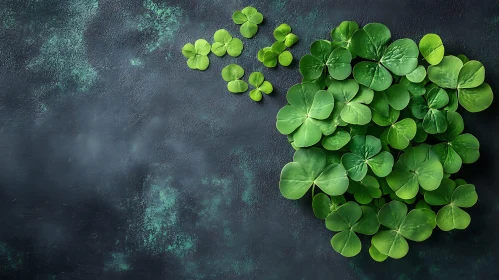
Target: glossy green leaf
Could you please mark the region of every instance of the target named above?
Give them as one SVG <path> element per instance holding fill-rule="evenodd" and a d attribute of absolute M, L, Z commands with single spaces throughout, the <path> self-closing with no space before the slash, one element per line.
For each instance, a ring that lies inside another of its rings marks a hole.
<path fill-rule="evenodd" d="M 322 145 L 325 149 L 333 151 L 339 150 L 340 149 L 347 145 L 351 138 L 350 134 L 348 132 L 339 130 L 330 135 L 326 136 L 322 139 Z"/>
<path fill-rule="evenodd" d="M 239 80 L 233 80 L 235 81 L 230 81 L 227 86 L 228 90 L 233 93 L 239 93 L 246 92 L 248 89 L 248 85 L 245 81 Z"/>
<path fill-rule="evenodd" d="M 446 205 L 439 210 L 437 214 L 437 218 L 436 219 L 438 227 L 443 231 L 449 231 L 453 229 L 464 229 L 468 227 L 471 221 L 470 215 L 463 210 L 456 206 L 452 205 Z"/>
<path fill-rule="evenodd" d="M 316 217 L 320 219 L 325 219 L 328 215 L 330 211 L 331 203 L 329 196 L 323 193 L 319 193 L 314 196 L 314 197 L 312 201 L 312 205 L 313 211 Z"/>
<path fill-rule="evenodd" d="M 480 156 L 479 148 L 480 146 L 479 142 L 477 138 L 470 134 L 466 133 L 458 136 L 452 140 L 450 144 L 452 147 L 461 158 L 464 163 L 468 164 L 476 162 Z"/>
<path fill-rule="evenodd" d="M 260 90 L 256 89 L 250 91 L 249 96 L 253 101 L 258 102 L 262 100 L 263 96 Z"/>
<path fill-rule="evenodd" d="M 406 75 L 406 77 L 410 82 L 415 83 L 419 83 L 423 81 L 425 79 L 426 75 L 426 70 L 424 66 L 420 65 L 416 67 L 416 69 L 410 73 Z"/>
<path fill-rule="evenodd" d="M 419 52 L 418 47 L 414 41 L 410 39 L 399 39 L 390 44 L 379 61 L 395 75 L 402 76 L 407 75 L 415 70 L 418 64 L 418 60 Z"/>
<path fill-rule="evenodd" d="M 388 256 L 395 259 L 399 259 L 403 257 L 408 253 L 409 247 L 407 242 L 401 234 L 394 230 L 390 230 L 388 231 L 381 231 L 374 235 L 372 239 L 372 244 L 380 253 Z"/>
<path fill-rule="evenodd" d="M 351 61 L 352 59 L 352 55 L 348 49 L 342 47 L 338 47 L 332 51 L 327 60 L 326 63 L 329 73 L 333 79 L 338 80 L 343 80 L 349 77 L 352 71 Z"/>
<path fill-rule="evenodd" d="M 254 72 L 250 74 L 248 81 L 249 84 L 255 87 L 259 87 L 264 81 L 264 75 L 260 72 Z"/>
<path fill-rule="evenodd" d="M 353 69 L 353 75 L 355 79 L 358 83 L 368 87 L 376 91 L 381 91 L 385 90 L 390 87 L 393 79 L 389 71 L 385 67 L 378 63 L 365 61 L 363 61 L 356 64 Z"/>
<path fill-rule="evenodd" d="M 417 128 L 415 121 L 411 119 L 407 118 L 402 120 L 395 123 L 389 127 L 387 138 L 389 145 L 396 149 L 402 150 L 408 147 L 410 141 L 414 138 L 416 134 Z"/>
<path fill-rule="evenodd" d="M 377 262 L 381 262 L 385 261 L 388 257 L 388 256 L 383 254 L 378 251 L 374 245 L 371 245 L 369 249 L 369 253 L 373 260 L 374 260 Z"/>
<path fill-rule="evenodd" d="M 278 60 L 279 64 L 286 67 L 290 65 L 291 64 L 293 60 L 293 56 L 292 56 L 291 52 L 287 51 L 285 51 L 280 54 L 279 53 Z"/>
<path fill-rule="evenodd" d="M 280 182 L 279 186 L 281 194 L 286 198 L 295 200 L 301 198 L 309 189 L 313 183 L 314 179 L 310 176 L 300 164 L 296 162 L 290 162 L 284 166 L 281 172 Z"/>
<path fill-rule="evenodd" d="M 427 34 L 419 41 L 419 47 L 420 51 L 424 58 L 428 63 L 432 65 L 436 65 L 440 63 L 444 57 L 445 49 L 442 41 L 440 37 L 436 34 Z"/>
<path fill-rule="evenodd" d="M 360 240 L 356 234 L 356 233 L 351 230 L 346 230 L 339 233 L 335 234 L 331 240 L 331 244 L 334 250 L 342 255 L 346 257 L 352 257 L 358 254 L 361 250 L 361 244 Z"/>
<path fill-rule="evenodd" d="M 459 89 L 468 88 L 466 89 L 473 88 L 477 87 L 482 85 L 485 79 L 485 69 L 482 63 L 478 61 L 472 60 L 464 64 L 459 73 L 457 86 Z"/>
<path fill-rule="evenodd" d="M 493 93 L 491 87 L 487 83 L 483 83 L 483 84 L 475 88 L 469 89 L 459 89 L 458 96 L 459 104 L 464 107 L 467 111 L 472 112 L 479 112 L 484 110 L 488 108 L 492 104 L 493 98 Z"/>
<path fill-rule="evenodd" d="M 433 82 L 439 86 L 443 88 L 448 88 L 453 89 L 457 88 L 458 83 L 458 79 L 460 71 L 463 66 L 462 61 L 458 58 L 454 56 L 445 56 L 441 62 L 437 65 L 431 65 L 428 69 L 428 78 Z"/>
<path fill-rule="evenodd" d="M 410 99 L 410 95 L 407 89 L 402 85 L 398 84 L 395 84 L 391 86 L 385 91 L 386 98 L 390 106 L 395 109 L 400 111 L 407 107 L 409 103 Z"/>
<path fill-rule="evenodd" d="M 244 69 L 240 66 L 236 64 L 231 64 L 223 68 L 221 74 L 223 79 L 228 82 L 233 81 L 239 79 L 243 76 L 244 76 Z"/>
<path fill-rule="evenodd" d="M 274 37 L 276 40 L 281 42 L 285 41 L 287 35 L 291 33 L 291 27 L 287 24 L 284 23 L 284 24 L 279 25 L 274 31 L 273 33 Z"/>
<path fill-rule="evenodd" d="M 358 222 L 353 225 L 352 228 L 353 231 L 366 235 L 371 235 L 375 234 L 378 230 L 380 226 L 380 224 L 378 220 L 377 214 L 371 207 L 365 206 L 361 206 L 362 211 L 362 215 Z"/>
<path fill-rule="evenodd" d="M 414 209 L 408 213 L 400 227 L 399 232 L 406 238 L 410 240 L 420 242 L 428 239 L 431 235 L 436 225 L 436 214 L 432 210 L 424 209 Z"/>
<path fill-rule="evenodd" d="M 331 32 L 331 36 L 334 42 L 339 43 L 339 46 L 346 48 L 352 53 L 353 53 L 351 40 L 353 35 L 359 28 L 358 24 L 356 22 L 350 21 L 343 21 L 338 27 L 334 28 Z"/>
<path fill-rule="evenodd" d="M 389 30 L 385 25 L 378 23 L 369 23 L 362 28 L 354 32 L 351 40 L 352 46 L 353 51 L 359 56 L 365 59 L 373 60 L 377 61 L 381 59 L 383 55 L 385 50 L 384 48 L 386 44 L 391 38 L 391 34 Z"/>
<path fill-rule="evenodd" d="M 240 32 L 243 37 L 248 38 L 252 38 L 258 31 L 258 25 L 249 21 L 247 21 L 240 26 Z"/>

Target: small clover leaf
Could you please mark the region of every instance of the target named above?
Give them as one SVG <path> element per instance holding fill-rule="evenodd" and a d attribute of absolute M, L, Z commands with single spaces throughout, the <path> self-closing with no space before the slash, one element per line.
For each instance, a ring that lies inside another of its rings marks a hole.
<path fill-rule="evenodd" d="M 437 189 L 443 177 L 443 169 L 442 165 L 435 154 L 433 153 L 428 145 L 420 145 L 406 150 L 400 157 L 396 164 L 394 166 L 393 170 L 386 178 L 387 183 L 397 196 L 403 199 L 413 199 L 418 193 L 420 186 L 425 190 L 430 191 Z"/>
<path fill-rule="evenodd" d="M 431 65 L 438 65 L 442 60 L 444 56 L 445 50 L 443 43 L 440 37 L 436 34 L 427 34 L 419 41 L 419 49 L 422 55 L 427 62 Z"/>
<path fill-rule="evenodd" d="M 419 83 L 423 82 L 426 77 L 426 70 L 424 66 L 420 65 L 416 67 L 416 69 L 410 73 L 406 75 L 406 77 L 410 82 L 415 83 Z"/>
<path fill-rule="evenodd" d="M 305 80 L 312 80 L 320 78 L 327 67 L 329 75 L 336 80 L 343 80 L 350 76 L 352 69 L 351 63 L 352 57 L 351 53 L 346 48 L 340 47 L 335 48 L 334 51 L 329 41 L 321 40 L 313 43 L 310 48 L 311 54 L 309 55 L 305 55 L 300 61 L 300 72 Z"/>
<path fill-rule="evenodd" d="M 322 146 L 327 150 L 334 151 L 339 150 L 348 144 L 351 139 L 351 135 L 347 132 L 342 130 L 337 130 L 339 131 L 336 131 L 332 134 L 325 136 L 322 140 Z"/>
<path fill-rule="evenodd" d="M 328 216 L 330 212 L 338 208 L 338 207 L 346 202 L 345 198 L 342 195 L 330 197 L 324 193 L 319 193 L 314 196 L 312 202 L 312 206 L 315 216 L 320 219 L 324 220 Z"/>
<path fill-rule="evenodd" d="M 347 191 L 354 195 L 354 199 L 360 204 L 368 204 L 372 202 L 374 198 L 379 198 L 383 195 L 379 184 L 375 177 L 368 175 L 366 175 L 361 181 L 357 182 L 352 180 Z"/>
<path fill-rule="evenodd" d="M 222 56 L 226 53 L 233 57 L 236 57 L 240 55 L 243 49 L 243 44 L 241 40 L 237 38 L 233 38 L 231 34 L 225 29 L 221 29 L 216 31 L 214 35 L 214 41 L 215 41 L 212 45 L 211 50 L 214 54 L 218 56 Z"/>
<path fill-rule="evenodd" d="M 236 64 L 231 64 L 223 68 L 221 74 L 223 79 L 228 82 L 228 83 L 227 87 L 230 92 L 235 93 L 241 93 L 247 91 L 248 87 L 248 84 L 244 81 L 239 79 L 244 75 L 244 69 L 240 66 Z"/>
<path fill-rule="evenodd" d="M 377 23 L 370 23 L 355 32 L 352 37 L 352 48 L 355 53 L 362 58 L 374 61 L 376 62 L 364 61 L 357 63 L 353 70 L 353 76 L 359 83 L 372 89 L 378 91 L 382 91 L 388 88 L 392 83 L 393 78 L 389 71 L 399 76 L 404 76 L 414 71 L 418 64 L 419 50 L 415 42 L 410 39 L 400 39 L 393 42 L 387 48 L 386 45 L 391 37 L 391 33 L 385 25 Z"/>
<path fill-rule="evenodd" d="M 367 235 L 372 235 L 376 233 L 380 226 L 375 212 L 372 208 L 365 206 L 360 206 L 354 202 L 347 202 L 331 212 L 326 218 L 325 224 L 328 229 L 332 231 L 338 231 L 339 233 L 335 234 L 331 240 L 331 244 L 334 250 L 346 257 L 352 257 L 358 254 L 361 250 L 362 245 L 356 233 L 359 233 Z"/>
<path fill-rule="evenodd" d="M 476 204 L 478 197 L 473 184 L 462 184 L 458 186 L 455 182 L 449 179 L 443 179 L 439 188 L 433 191 L 425 193 L 424 198 L 427 203 L 436 206 L 446 205 L 440 209 L 437 214 L 436 221 L 439 228 L 444 231 L 449 231 L 453 229 L 463 229 L 467 228 L 471 221 L 470 215 L 460 208 L 466 208 L 471 207 Z"/>
<path fill-rule="evenodd" d="M 264 80 L 264 75 L 260 72 L 254 72 L 252 73 L 251 73 L 248 80 L 249 84 L 255 87 L 255 89 L 251 91 L 249 95 L 251 99 L 257 102 L 261 100 L 262 98 L 262 92 L 266 94 L 270 94 L 273 90 L 273 85 L 269 82 Z"/>
<path fill-rule="evenodd" d="M 284 42 L 275 42 L 271 47 L 267 47 L 259 51 L 258 55 L 258 59 L 268 68 L 272 68 L 277 66 L 278 61 L 282 66 L 288 66 L 292 63 L 293 59 L 292 53 L 286 50 L 286 46 Z"/>
<path fill-rule="evenodd" d="M 263 22 L 263 15 L 254 8 L 247 6 L 243 10 L 234 12 L 232 16 L 234 23 L 241 25 L 240 29 L 240 33 L 246 38 L 252 38 L 258 31 L 258 25 Z"/>
<path fill-rule="evenodd" d="M 294 85 L 287 93 L 287 99 L 289 104 L 282 108 L 277 115 L 277 119 L 276 128 L 283 134 L 289 134 L 293 133 L 294 144 L 298 147 L 308 147 L 316 144 L 321 140 L 322 132 L 316 121 L 326 119 L 330 116 L 334 106 L 334 98 L 328 91 L 320 90 L 316 85 L 309 83 Z"/>
<path fill-rule="evenodd" d="M 355 31 L 359 30 L 359 26 L 356 22 L 352 21 L 343 21 L 339 26 L 335 28 L 331 31 L 331 35 L 333 42 L 336 46 L 343 47 L 347 49 L 351 52 L 352 56 L 356 56 L 352 49 L 351 39 Z"/>
<path fill-rule="evenodd" d="M 381 208 L 378 214 L 379 223 L 389 228 L 375 234 L 372 239 L 372 244 L 377 250 L 381 254 L 397 259 L 404 257 L 410 249 L 406 239 L 418 242 L 423 241 L 430 237 L 436 225 L 436 216 L 433 211 L 426 209 L 415 209 L 407 213 L 407 206 L 402 202 L 396 201 L 392 201 Z"/>
<path fill-rule="evenodd" d="M 372 117 L 370 108 L 364 104 L 372 103 L 374 92 L 367 87 L 361 86 L 353 79 L 349 79 L 342 81 L 332 81 L 328 89 L 328 90 L 333 96 L 338 107 L 341 108 L 340 116 L 343 121 L 350 124 L 364 125 L 370 122 Z"/>
<path fill-rule="evenodd" d="M 485 71 L 483 64 L 478 61 L 473 60 L 467 61 L 464 65 L 462 60 L 454 56 L 445 56 L 441 62 L 437 65 L 433 65 L 428 68 L 428 78 L 433 82 L 442 88 L 457 89 L 458 98 L 459 102 L 464 108 L 470 112 L 479 112 L 484 110 L 490 106 L 493 100 L 493 94 L 492 90 L 488 84 L 484 82 L 485 76 Z"/>
<path fill-rule="evenodd" d="M 387 129 L 387 141 L 390 146 L 401 151 L 409 146 L 411 140 L 416 136 L 417 130 L 417 126 L 415 120 L 408 118 L 403 119 L 397 122 L 393 122 Z M 396 121 L 397 118 L 391 118 L 393 119 L 388 119 L 388 121 Z"/>
<path fill-rule="evenodd" d="M 195 69 L 203 71 L 207 69 L 209 65 L 209 59 L 207 55 L 210 53 L 211 46 L 207 41 L 203 39 L 198 39 L 194 45 L 190 43 L 186 44 L 182 49 L 182 53 L 187 59 L 188 57 L 187 64 L 190 69 Z"/>
<path fill-rule="evenodd" d="M 291 27 L 287 24 L 280 24 L 274 31 L 274 38 L 279 42 L 284 42 L 285 46 L 289 48 L 290 47 L 297 43 L 299 39 L 295 34 L 291 33 Z"/>
<path fill-rule="evenodd" d="M 295 152 L 294 161 L 285 165 L 281 172 L 279 187 L 282 195 L 289 199 L 300 199 L 314 184 L 328 195 L 337 196 L 341 195 L 346 192 L 349 183 L 345 168 L 340 164 L 333 164 L 327 165 L 326 155 L 320 148 L 310 148 L 308 149 L 300 149 Z"/>
<path fill-rule="evenodd" d="M 366 175 L 368 171 L 368 165 L 377 177 L 386 177 L 392 170 L 394 159 L 390 152 L 385 151 L 381 151 L 382 147 L 380 139 L 369 135 L 357 135 L 352 138 L 349 145 L 351 153 L 344 154 L 342 158 L 342 163 L 351 179 L 355 181 L 361 181 Z"/>

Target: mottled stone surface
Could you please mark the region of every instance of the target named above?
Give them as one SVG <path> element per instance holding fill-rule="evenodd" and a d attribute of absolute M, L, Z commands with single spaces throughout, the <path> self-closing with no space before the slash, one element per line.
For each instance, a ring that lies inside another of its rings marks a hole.
<path fill-rule="evenodd" d="M 395 38 L 408 37 L 417 40 L 430 31 L 440 34 L 449 53 L 462 53 L 485 63 L 488 79 L 494 90 L 499 91 L 499 3 L 491 0 L 479 1 L 317 1 L 274 0 L 270 1 L 60 0 L 2 0 L 0 6 L 0 251 L 0 279 L 15 279 L 495 279 L 499 278 L 499 172 L 499 142 L 494 138 L 499 128 L 497 101 L 488 111 L 478 114 L 463 113 L 467 131 L 480 138 L 482 156 L 476 164 L 464 167 L 460 174 L 478 188 L 479 202 L 471 209 L 472 223 L 467 230 L 448 233 L 436 231 L 430 240 L 422 243 L 411 242 L 408 257 L 377 264 L 367 255 L 368 239 L 363 240 L 363 253 L 349 260 L 334 252 L 328 243 L 332 235 L 311 213 L 309 197 L 297 202 L 285 200 L 278 191 L 279 174 L 283 165 L 290 160 L 293 152 L 286 139 L 275 130 L 275 114 L 284 105 L 287 88 L 300 81 L 297 60 L 288 68 L 266 69 L 255 58 L 257 50 L 272 43 L 272 30 L 280 23 L 287 22 L 302 40 L 291 49 L 296 58 L 303 56 L 314 39 L 327 38 L 330 30 L 342 20 L 354 20 L 363 24 L 374 21 L 386 23 Z M 212 34 L 221 27 L 240 38 L 238 27 L 231 20 L 232 12 L 249 4 L 256 6 L 266 17 L 254 39 L 244 39 L 245 49 L 239 58 L 210 56 L 211 64 L 208 70 L 201 72 L 188 69 L 180 50 L 183 45 L 202 37 L 212 42 Z M 230 63 L 239 63 L 247 72 L 262 71 L 276 89 L 258 105 L 245 96 L 230 94 L 220 75 L 221 68 Z"/>

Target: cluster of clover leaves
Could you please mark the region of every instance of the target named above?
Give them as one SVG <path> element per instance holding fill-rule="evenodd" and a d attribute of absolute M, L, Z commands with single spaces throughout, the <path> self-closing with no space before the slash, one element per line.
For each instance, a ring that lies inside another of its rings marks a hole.
<path fill-rule="evenodd" d="M 208 56 L 212 51 L 216 56 L 221 57 L 227 54 L 233 57 L 240 56 L 244 48 L 243 43 L 239 38 L 235 38 L 226 29 L 220 29 L 214 33 L 212 45 L 204 39 L 197 39 L 194 44 L 188 42 L 182 49 L 182 54 L 188 59 L 187 64 L 190 69 L 203 71 L 209 67 L 210 61 Z M 266 67 L 275 67 L 278 61 L 282 66 L 289 66 L 293 60 L 292 54 L 285 49 L 290 47 L 299 41 L 299 37 L 291 32 L 291 27 L 287 24 L 280 24 L 274 31 L 274 37 L 277 41 L 270 47 L 264 48 L 258 52 L 257 57 Z M 232 16 L 232 21 L 240 26 L 240 32 L 242 36 L 249 39 L 255 36 L 258 31 L 258 25 L 262 23 L 264 18 L 262 14 L 254 7 L 248 6 L 241 10 L 235 11 Z M 245 72 L 243 68 L 236 64 L 230 64 L 223 68 L 221 73 L 222 77 L 227 83 L 227 88 L 230 93 L 245 93 L 249 88 L 248 83 L 242 79 Z M 257 102 L 261 101 L 263 97 L 262 93 L 271 94 L 273 90 L 272 84 L 265 80 L 263 73 L 259 72 L 254 72 L 250 74 L 248 81 L 253 88 L 248 95 L 253 101 Z"/>
<path fill-rule="evenodd" d="M 279 132 L 288 136 L 289 142 L 296 151 L 292 161 L 282 168 L 279 187 L 281 193 L 286 199 L 299 200 L 311 189 L 313 210 L 316 217 L 325 220 L 326 228 L 337 233 L 330 239 L 333 249 L 347 258 L 357 255 L 362 247 L 358 234 L 372 235 L 369 253 L 375 261 L 383 261 L 389 257 L 397 259 L 406 256 L 409 248 L 407 240 L 419 242 L 426 240 L 437 226 L 442 230 L 464 229 L 471 223 L 470 215 L 463 209 L 474 205 L 478 201 L 475 187 L 461 179 L 451 179 L 463 164 L 474 163 L 479 157 L 479 141 L 472 134 L 464 133 L 464 120 L 457 110 L 459 105 L 469 112 L 479 112 L 491 106 L 493 95 L 490 86 L 484 82 L 485 72 L 483 63 L 460 56 L 446 55 L 441 38 L 435 34 L 427 34 L 419 41 L 419 47 L 412 39 L 401 39 L 391 42 L 391 33 L 384 24 L 370 23 L 361 28 L 355 22 L 345 21 L 331 31 L 332 40 L 320 40 L 313 43 L 308 54 L 301 59 L 300 66 L 303 81 L 289 89 L 286 96 L 288 104 L 278 112 L 276 125 Z M 430 136 L 434 145 L 424 143 Z"/>

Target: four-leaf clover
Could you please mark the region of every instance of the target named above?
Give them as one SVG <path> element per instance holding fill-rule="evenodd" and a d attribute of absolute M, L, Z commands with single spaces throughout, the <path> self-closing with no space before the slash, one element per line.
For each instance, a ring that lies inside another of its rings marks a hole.
<path fill-rule="evenodd" d="M 276 126 L 279 131 L 283 134 L 293 134 L 294 145 L 298 147 L 308 147 L 314 145 L 320 141 L 322 136 L 322 132 L 319 126 L 317 125 L 316 120 L 323 120 L 328 118 L 333 110 L 335 102 L 334 98 L 328 91 L 320 90 L 317 85 L 310 83 L 298 84 L 290 88 L 286 96 L 289 104 L 285 106 L 278 112 Z"/>
<path fill-rule="evenodd" d="M 256 10 L 255 8 L 251 7 L 245 7 L 243 10 L 234 12 L 232 16 L 234 23 L 241 25 L 240 29 L 240 33 L 246 38 L 252 38 L 258 31 L 258 24 L 261 24 L 263 21 L 263 15 Z"/>
<path fill-rule="evenodd" d="M 315 148 L 301 149 L 297 150 L 293 158 L 293 162 L 286 164 L 282 170 L 280 182 L 279 186 L 281 194 L 286 198 L 295 200 L 303 197 L 312 185 L 319 187 L 324 192 L 329 195 L 336 196 L 341 195 L 346 192 L 349 182 L 345 168 L 340 164 L 334 163 L 327 165 L 326 155 L 320 148 Z"/>
<path fill-rule="evenodd" d="M 218 56 L 222 56 L 226 53 L 233 57 L 236 57 L 240 55 L 243 49 L 243 44 L 241 40 L 237 38 L 233 38 L 231 34 L 225 29 L 221 29 L 216 31 L 214 35 L 214 41 L 215 41 L 212 45 L 211 50 L 214 54 Z"/>
<path fill-rule="evenodd" d="M 262 98 L 262 92 L 266 94 L 270 94 L 273 90 L 273 87 L 271 83 L 267 81 L 265 81 L 264 75 L 260 72 L 255 72 L 251 73 L 248 80 L 249 84 L 255 87 L 255 89 L 251 91 L 249 95 L 251 99 L 257 102 L 261 100 Z"/>
<path fill-rule="evenodd" d="M 436 206 L 446 205 L 438 211 L 436 219 L 437 224 L 442 231 L 449 231 L 453 229 L 463 229 L 467 228 L 471 221 L 470 215 L 460 208 L 466 208 L 471 207 L 476 204 L 478 197 L 474 185 L 464 183 L 458 186 L 455 181 L 448 179 L 443 179 L 439 188 L 430 192 L 425 192 L 424 198 L 427 203 Z"/>
<path fill-rule="evenodd" d="M 197 69 L 202 71 L 207 69 L 209 65 L 209 59 L 207 55 L 210 53 L 211 46 L 207 41 L 203 39 L 198 39 L 194 45 L 190 43 L 186 44 L 182 49 L 182 53 L 187 59 L 188 57 L 187 63 L 188 67 L 192 69 Z"/>
<path fill-rule="evenodd" d="M 410 39 L 400 39 L 395 41 L 387 47 L 385 46 L 391 38 L 391 34 L 389 29 L 385 25 L 377 23 L 371 23 L 354 32 L 351 41 L 353 50 L 359 57 L 373 61 L 365 61 L 357 63 L 353 70 L 353 76 L 359 83 L 377 91 L 382 91 L 388 88 L 392 83 L 393 78 L 389 71 L 398 76 L 404 76 L 414 71 L 418 64 L 419 49 L 415 42 Z"/>
<path fill-rule="evenodd" d="M 351 153 L 344 154 L 341 160 L 350 178 L 355 181 L 360 181 L 366 177 L 368 170 L 368 165 L 377 177 L 386 177 L 392 170 L 394 159 L 390 152 L 385 151 L 381 151 L 382 147 L 380 139 L 370 135 L 357 135 L 351 138 L 349 146 Z"/>

